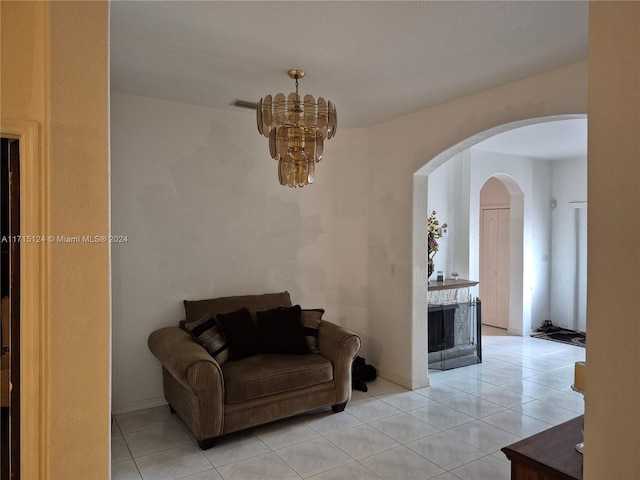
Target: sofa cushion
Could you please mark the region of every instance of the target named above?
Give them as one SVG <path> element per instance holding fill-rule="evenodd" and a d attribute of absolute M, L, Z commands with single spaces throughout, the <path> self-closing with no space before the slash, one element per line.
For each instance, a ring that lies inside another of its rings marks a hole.
<path fill-rule="evenodd" d="M 239 360 L 255 354 L 259 352 L 261 348 L 261 343 L 259 334 L 247 308 L 243 308 L 238 311 L 224 314 L 218 314 L 216 318 L 229 345 L 230 356 L 230 360 Z"/>
<path fill-rule="evenodd" d="M 311 353 L 305 337 L 305 332 L 301 320 L 301 307 L 298 305 L 288 308 L 280 308 L 256 312 L 258 329 L 262 343 L 262 352 L 266 353 L 287 354 L 306 354 Z"/>
<path fill-rule="evenodd" d="M 301 356 L 270 354 L 261 353 L 235 362 L 227 362 L 222 368 L 225 386 L 225 403 L 231 404 L 292 390 L 294 385 L 296 390 L 333 380 L 333 367 L 331 361 L 318 354 L 312 354 Z"/>
<path fill-rule="evenodd" d="M 221 365 L 229 359 L 229 348 L 226 340 L 223 335 L 221 328 L 216 319 L 212 318 L 210 314 L 205 314 L 198 321 L 185 324 L 185 328 L 194 338 L 199 344 L 203 346 L 212 357 Z"/>
<path fill-rule="evenodd" d="M 201 318 L 204 314 L 208 313 L 214 318 L 221 313 L 225 314 L 238 311 L 242 308 L 247 308 L 255 322 L 255 312 L 276 308 L 281 305 L 289 307 L 292 305 L 288 290 L 283 292 L 258 295 L 250 295 L 223 297 L 201 300 L 184 300 L 186 319 L 187 323 L 195 321 Z"/>

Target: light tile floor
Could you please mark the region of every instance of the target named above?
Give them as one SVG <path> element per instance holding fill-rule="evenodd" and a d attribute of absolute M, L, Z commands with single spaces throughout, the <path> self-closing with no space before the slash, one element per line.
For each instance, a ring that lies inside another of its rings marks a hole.
<path fill-rule="evenodd" d="M 430 387 L 411 392 L 381 378 L 369 383 L 367 393 L 355 391 L 344 413 L 334 414 L 329 410 L 311 413 L 223 437 L 211 450 L 201 451 L 184 425 L 165 406 L 114 416 L 112 438 L 112 480 L 299 479 L 380 479 L 497 480 L 510 478 L 510 466 L 500 448 L 583 414 L 584 404 L 582 397 L 571 390 L 574 362 L 586 359 L 584 348 L 534 338 L 506 336 L 502 330 L 483 327 L 483 363 L 446 371 L 430 371 Z"/>

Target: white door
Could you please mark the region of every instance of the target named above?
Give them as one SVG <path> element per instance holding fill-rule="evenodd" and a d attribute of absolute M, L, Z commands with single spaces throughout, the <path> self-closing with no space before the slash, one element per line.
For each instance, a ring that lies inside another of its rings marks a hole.
<path fill-rule="evenodd" d="M 509 325 L 509 274 L 510 264 L 509 260 L 510 252 L 510 211 L 507 207 L 500 209 L 483 209 L 482 214 L 480 256 L 480 298 L 482 302 L 482 322 L 487 325 L 507 329 Z"/>

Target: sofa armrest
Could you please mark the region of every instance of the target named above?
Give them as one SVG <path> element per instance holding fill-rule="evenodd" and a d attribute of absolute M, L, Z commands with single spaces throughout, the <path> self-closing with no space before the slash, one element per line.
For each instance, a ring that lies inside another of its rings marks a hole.
<path fill-rule="evenodd" d="M 360 350 L 361 346 L 361 341 L 359 336 L 348 330 L 331 322 L 325 320 L 321 320 L 318 335 L 318 343 L 321 355 L 328 359 L 332 362 L 334 370 L 334 380 L 336 384 L 337 394 L 336 404 L 345 403 L 350 399 L 352 388 L 352 362 Z"/>
<path fill-rule="evenodd" d="M 208 388 L 213 384 L 218 384 L 223 394 L 223 378 L 221 368 L 212 356 L 200 345 L 192 339 L 188 332 L 176 327 L 167 327 L 155 331 L 149 336 L 148 343 L 149 348 L 167 371 L 182 385 L 192 391 L 199 393 Z M 204 376 L 209 377 L 204 380 Z"/>
<path fill-rule="evenodd" d="M 224 382 L 221 367 L 206 350 L 194 340 L 188 332 L 176 327 L 167 327 L 154 332 L 149 336 L 148 343 L 150 350 L 160 361 L 163 367 L 163 383 L 165 398 L 191 430 L 199 441 L 205 441 L 222 433 L 224 412 Z"/>

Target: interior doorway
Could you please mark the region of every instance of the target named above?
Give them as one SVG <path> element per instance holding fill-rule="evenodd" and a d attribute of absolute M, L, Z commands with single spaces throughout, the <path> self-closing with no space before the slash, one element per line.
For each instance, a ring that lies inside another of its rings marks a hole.
<path fill-rule="evenodd" d="M 522 128 L 548 124 L 551 129 L 564 124 L 574 127 L 579 123 L 584 125 L 584 135 L 576 134 L 566 135 L 561 138 L 586 147 L 586 114 L 569 114 L 525 119 L 502 125 L 483 131 L 463 140 L 430 159 L 414 173 L 413 192 L 413 225 L 412 326 L 413 337 L 412 348 L 412 383 L 418 385 L 428 383 L 428 373 L 424 359 L 427 355 L 427 302 L 424 292 L 428 290 L 426 268 L 426 254 L 425 243 L 429 198 L 432 192 L 429 177 L 440 167 L 455 159 L 459 174 L 450 177 L 458 180 L 453 184 L 446 183 L 444 188 L 453 197 L 454 213 L 460 205 L 461 211 L 450 225 L 454 225 L 455 239 L 450 234 L 449 243 L 455 246 L 455 269 L 463 278 L 480 279 L 479 265 L 480 221 L 479 192 L 486 179 L 495 176 L 503 182 L 510 194 L 510 264 L 509 321 L 508 334 L 524 336 L 534 331 L 545 316 L 544 307 L 548 301 L 547 294 L 540 286 L 551 285 L 543 270 L 551 255 L 541 247 L 541 239 L 546 233 L 533 227 L 533 220 L 539 217 L 542 202 L 532 203 L 532 199 L 545 193 L 535 189 L 533 184 L 526 175 L 535 168 L 526 171 L 517 167 L 511 162 L 496 161 L 491 172 L 483 168 L 480 160 L 482 149 L 475 149 L 475 154 L 470 153 L 479 143 L 511 131 L 518 131 Z M 538 139 L 534 142 L 524 142 L 523 146 L 548 145 Z M 534 160 L 537 155 L 520 155 Z M 573 158 L 583 157 L 579 152 Z M 573 132 L 581 132 L 578 127 Z M 490 154 L 491 148 L 484 153 Z"/>
<path fill-rule="evenodd" d="M 510 261 L 510 194 L 504 184 L 496 177 L 491 177 L 485 183 L 480 191 L 480 220 L 479 293 L 482 300 L 483 310 L 482 320 L 483 324 L 504 329 L 509 329 Z"/>
<path fill-rule="evenodd" d="M 14 480 L 20 478 L 20 262 L 20 180 L 19 176 L 20 154 L 20 145 L 18 139 L 0 138 L 0 289 L 1 295 L 0 330 L 1 360 L 0 403 L 1 401 L 0 426 L 1 476 L 2 480 Z"/>

